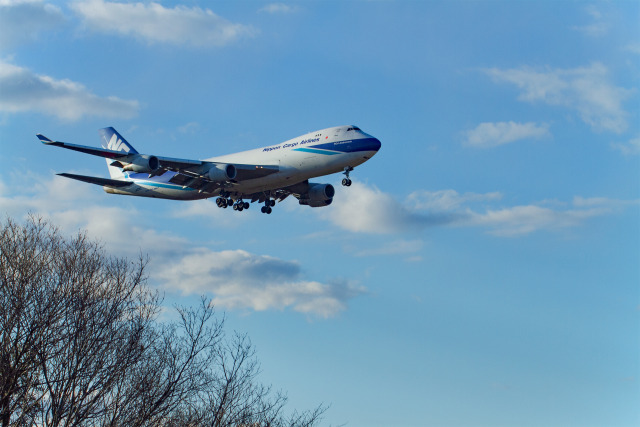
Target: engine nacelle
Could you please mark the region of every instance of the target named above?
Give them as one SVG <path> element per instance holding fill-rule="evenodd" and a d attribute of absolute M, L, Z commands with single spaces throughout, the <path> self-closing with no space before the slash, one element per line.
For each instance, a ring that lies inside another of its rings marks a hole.
<path fill-rule="evenodd" d="M 154 156 L 150 155 L 141 155 L 137 154 L 127 159 L 128 163 L 123 167 L 123 171 L 130 171 L 140 173 L 150 173 L 154 172 L 160 168 L 160 164 L 158 158 Z"/>
<path fill-rule="evenodd" d="M 334 187 L 330 184 L 309 183 L 309 189 L 307 193 L 299 198 L 299 204 L 303 205 L 307 205 L 311 207 L 323 207 L 331 204 L 335 193 Z"/>
<path fill-rule="evenodd" d="M 215 164 L 208 171 L 206 176 L 211 180 L 215 182 L 219 182 L 232 180 L 236 178 L 237 171 L 234 165 L 230 164 Z"/>

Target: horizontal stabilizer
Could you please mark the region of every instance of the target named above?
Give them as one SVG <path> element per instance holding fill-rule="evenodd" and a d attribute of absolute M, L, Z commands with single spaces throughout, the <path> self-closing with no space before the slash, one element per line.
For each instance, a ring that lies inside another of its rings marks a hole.
<path fill-rule="evenodd" d="M 65 173 L 60 173 L 59 176 L 61 176 L 81 181 L 98 185 L 112 187 L 123 187 L 131 185 L 132 183 L 128 181 L 109 179 L 89 176 L 73 174 Z"/>

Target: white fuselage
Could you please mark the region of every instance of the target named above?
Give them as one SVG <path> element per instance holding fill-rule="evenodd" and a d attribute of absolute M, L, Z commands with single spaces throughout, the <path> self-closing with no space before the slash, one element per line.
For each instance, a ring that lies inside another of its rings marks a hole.
<path fill-rule="evenodd" d="M 355 127 L 339 126 L 308 133 L 276 145 L 205 159 L 210 162 L 256 165 L 275 166 L 279 168 L 278 172 L 258 178 L 240 181 L 227 188 L 230 192 L 242 196 L 291 186 L 309 179 L 343 171 L 347 168 L 353 168 L 363 163 L 376 154 L 380 147 L 380 141 Z M 108 193 L 186 200 L 193 200 L 218 196 L 219 190 L 209 193 L 202 193 L 190 188 L 174 184 L 168 181 L 174 173 L 168 172 L 161 176 L 150 178 L 145 174 L 133 173 L 126 173 L 125 178 L 132 181 L 132 186 L 116 189 L 104 187 Z"/>

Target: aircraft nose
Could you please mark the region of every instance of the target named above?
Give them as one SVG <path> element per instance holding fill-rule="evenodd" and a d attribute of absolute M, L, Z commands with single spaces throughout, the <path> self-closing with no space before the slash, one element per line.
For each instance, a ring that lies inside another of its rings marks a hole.
<path fill-rule="evenodd" d="M 369 145 L 369 149 L 372 151 L 376 151 L 377 153 L 381 147 L 381 143 L 379 140 L 379 139 L 372 137 L 370 140 Z"/>

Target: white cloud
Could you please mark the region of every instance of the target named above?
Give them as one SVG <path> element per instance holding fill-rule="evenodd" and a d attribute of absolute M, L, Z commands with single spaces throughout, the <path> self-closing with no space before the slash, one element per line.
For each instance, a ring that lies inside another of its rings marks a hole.
<path fill-rule="evenodd" d="M 91 0 L 72 4 L 72 9 L 79 14 L 87 28 L 93 31 L 105 33 L 115 33 L 125 36 L 133 36 L 151 43 L 166 43 L 178 45 L 209 46 L 222 46 L 244 37 L 253 36 L 256 32 L 252 27 L 227 21 L 209 10 L 196 7 L 191 8 L 179 5 L 171 9 L 154 2 L 148 3 L 120 3 L 101 0 Z"/>
<path fill-rule="evenodd" d="M 365 288 L 343 281 L 324 283 L 302 279 L 301 266 L 295 261 L 287 261 L 264 255 L 256 255 L 243 250 L 228 250 L 216 252 L 200 247 L 173 261 L 167 260 L 155 274 L 158 279 L 186 293 L 212 293 L 214 297 L 213 302 L 218 306 L 234 309 L 252 309 L 258 311 L 273 309 L 282 310 L 289 307 L 298 312 L 318 315 L 322 317 L 330 317 L 345 309 L 348 300 L 365 292 Z"/>
<path fill-rule="evenodd" d="M 538 139 L 550 136 L 548 124 L 538 125 L 532 122 L 524 123 L 516 123 L 511 121 L 509 122 L 487 123 L 482 123 L 472 130 L 465 132 L 465 143 L 470 146 L 481 148 L 487 148 L 510 143 L 520 140 L 531 139 Z"/>
<path fill-rule="evenodd" d="M 324 283 L 306 278 L 299 263 L 239 250 L 214 251 L 208 248 L 195 246 L 192 242 L 171 232 L 158 231 L 146 225 L 148 221 L 140 211 L 101 204 L 102 200 L 118 196 L 96 195 L 95 187 L 57 176 L 53 178 L 27 174 L 15 178 L 17 185 L 8 185 L 0 180 L 0 204 L 3 214 L 20 220 L 30 212 L 49 219 L 68 234 L 85 229 L 90 237 L 100 240 L 108 251 L 115 255 L 136 258 L 141 252 L 150 256 L 149 270 L 151 282 L 187 293 L 212 294 L 215 305 L 229 309 L 272 310 L 291 309 L 301 313 L 326 318 L 331 317 L 346 309 L 349 300 L 366 292 L 366 288 L 344 280 L 335 280 Z"/>
<path fill-rule="evenodd" d="M 500 236 L 511 237 L 524 235 L 541 230 L 556 230 L 580 225 L 586 219 L 595 216 L 599 216 L 608 213 L 596 208 L 587 209 L 554 210 L 549 208 L 533 205 L 526 205 L 494 210 L 488 210 L 482 213 L 470 212 L 470 216 L 465 220 L 463 225 L 475 225 L 491 228 L 490 233 Z"/>
<path fill-rule="evenodd" d="M 100 204 L 105 198 L 114 197 L 95 192 L 99 187 L 86 184 L 58 176 L 48 177 L 22 173 L 14 179 L 19 183 L 12 185 L 1 184 L 0 203 L 4 213 L 18 219 L 29 213 L 37 214 L 51 220 L 67 233 L 74 233 L 80 230 L 86 230 L 92 238 L 100 240 L 111 253 L 129 256 L 137 256 L 143 250 L 153 256 L 160 258 L 165 257 L 177 247 L 187 245 L 188 241 L 169 233 L 160 233 L 155 230 L 138 226 L 141 214 L 135 209 L 126 210 L 122 208 Z"/>
<path fill-rule="evenodd" d="M 549 205 L 548 201 L 535 204 L 523 205 L 508 207 L 493 207 L 494 202 L 501 199 L 501 193 L 488 193 L 484 194 L 468 193 L 460 195 L 455 190 L 445 190 L 435 192 L 421 191 L 412 193 L 408 200 L 418 208 L 441 212 L 443 216 L 452 215 L 451 225 L 462 227 L 477 227 L 488 228 L 490 233 L 498 236 L 511 237 L 526 235 L 537 231 L 546 230 L 554 231 L 582 225 L 589 218 L 611 214 L 623 206 L 638 203 L 634 201 L 624 201 L 600 197 L 596 198 L 584 198 L 577 195 L 572 201 L 571 205 L 568 209 L 565 203 L 555 203 L 553 209 L 542 205 Z"/>
<path fill-rule="evenodd" d="M 616 209 L 622 208 L 626 206 L 634 205 L 638 204 L 639 200 L 623 200 L 613 199 L 602 197 L 596 197 L 586 198 L 578 196 L 574 196 L 572 203 L 574 207 L 580 207 L 599 208 L 606 211 L 610 211 Z"/>
<path fill-rule="evenodd" d="M 586 35 L 592 37 L 600 37 L 606 35 L 608 31 L 609 27 L 606 23 L 601 22 L 598 22 L 587 25 L 581 26 L 572 26 L 571 29 L 581 32 Z"/>
<path fill-rule="evenodd" d="M 447 190 L 429 191 L 425 190 L 414 191 L 407 197 L 407 201 L 417 210 L 439 211 L 452 211 L 457 210 L 466 204 L 477 202 L 500 200 L 502 198 L 502 194 L 498 192 L 494 192 L 482 194 L 476 193 L 469 193 L 459 194 L 456 190 L 449 189 Z"/>
<path fill-rule="evenodd" d="M 36 41 L 41 32 L 46 31 L 54 30 L 64 23 L 65 19 L 59 7 L 45 3 L 39 0 L 19 0 L 15 1 L 3 0 L 0 3 L 0 49 L 5 50 L 24 43 Z"/>
<path fill-rule="evenodd" d="M 575 196 L 569 208 L 566 203 L 553 203 L 553 208 L 548 201 L 533 204 L 504 207 L 495 204 L 503 198 L 499 192 L 483 193 L 468 193 L 460 194 L 454 190 L 427 191 L 423 190 L 412 192 L 402 204 L 391 196 L 375 188 L 369 188 L 362 184 L 358 184 L 358 191 L 353 199 L 329 214 L 325 214 L 328 219 L 338 226 L 349 231 L 375 233 L 415 232 L 431 226 L 477 227 L 487 229 L 490 234 L 505 237 L 521 236 L 543 230 L 556 231 L 581 225 L 590 218 L 612 214 L 630 204 L 637 204 L 637 201 L 625 201 L 606 198 L 586 198 Z M 377 250 L 371 249 L 364 255 L 375 254 Z M 405 247 L 412 246 L 405 242 Z"/>
<path fill-rule="evenodd" d="M 483 197 L 487 201 L 496 200 L 500 197 L 493 197 L 496 193 L 489 193 L 485 195 L 469 196 L 461 198 L 466 202 L 462 204 L 451 205 L 451 210 L 459 214 L 456 221 L 452 225 L 465 227 L 474 226 L 489 228 L 489 233 L 499 236 L 508 237 L 520 236 L 543 230 L 555 231 L 571 227 L 580 226 L 589 218 L 611 214 L 623 206 L 637 203 L 637 201 L 625 201 L 600 197 L 596 198 L 585 198 L 578 196 L 574 197 L 570 208 L 566 208 L 566 203 L 556 203 L 554 208 L 542 206 L 550 203 L 544 202 L 537 204 L 522 205 L 510 207 L 494 207 L 486 204 L 482 207 L 471 207 L 468 202 L 480 201 Z"/>
<path fill-rule="evenodd" d="M 285 14 L 294 12 L 298 8 L 282 3 L 271 3 L 259 9 L 259 12 L 264 12 L 272 14 L 281 13 Z"/>
<path fill-rule="evenodd" d="M 626 156 L 636 155 L 640 154 L 640 136 L 636 136 L 630 140 L 626 143 L 611 143 L 611 147 L 622 152 Z"/>
<path fill-rule="evenodd" d="M 197 122 L 190 122 L 182 126 L 178 127 L 178 131 L 181 133 L 190 134 L 195 134 L 199 132 L 201 128 L 200 124 Z"/>
<path fill-rule="evenodd" d="M 597 20 L 601 19 L 602 18 L 602 14 L 596 6 L 592 5 L 588 5 L 585 9 L 587 13 L 588 14 L 593 18 Z"/>
<path fill-rule="evenodd" d="M 424 245 L 424 241 L 417 239 L 412 240 L 396 240 L 386 243 L 384 246 L 375 248 L 370 248 L 356 252 L 355 255 L 360 257 L 371 256 L 407 254 L 414 253 L 420 251 Z"/>
<path fill-rule="evenodd" d="M 593 5 L 589 5 L 586 9 L 586 13 L 593 19 L 593 22 L 589 24 L 580 26 L 572 26 L 571 29 L 581 32 L 587 36 L 592 37 L 599 37 L 603 36 L 607 34 L 609 29 L 609 24 L 603 21 L 603 16 L 601 12 Z"/>
<path fill-rule="evenodd" d="M 356 181 L 347 191 L 342 187 L 337 188 L 333 204 L 321 212 L 322 216 L 342 228 L 354 232 L 379 233 L 409 232 L 419 230 L 429 225 L 435 225 L 450 221 L 449 217 L 444 217 L 413 211 L 396 200 L 392 195 L 385 193 L 374 187 L 370 187 Z"/>
<path fill-rule="evenodd" d="M 640 43 L 638 42 L 631 42 L 624 47 L 623 50 L 630 52 L 634 54 L 640 54 Z"/>
<path fill-rule="evenodd" d="M 124 100 L 113 96 L 105 97 L 100 97 L 92 93 L 81 84 L 66 79 L 58 80 L 48 76 L 36 74 L 29 70 L 0 60 L 0 85 L 3 89 L 0 99 L 0 111 L 12 113 L 27 112 L 37 112 L 55 116 L 61 119 L 74 121 L 86 116 L 96 116 L 108 118 L 131 118 L 135 116 L 139 108 L 138 101 Z"/>
<path fill-rule="evenodd" d="M 503 70 L 495 68 L 483 70 L 497 82 L 505 82 L 514 84 L 520 88 L 521 92 L 518 99 L 529 102 L 541 101 L 551 105 L 564 107 L 577 111 L 582 120 L 596 130 L 602 130 L 620 133 L 626 130 L 628 126 L 627 121 L 628 113 L 623 109 L 622 102 L 631 95 L 631 91 L 611 84 L 608 80 L 608 69 L 600 63 L 595 63 L 590 66 L 571 69 L 550 69 L 538 70 L 528 67 Z"/>

